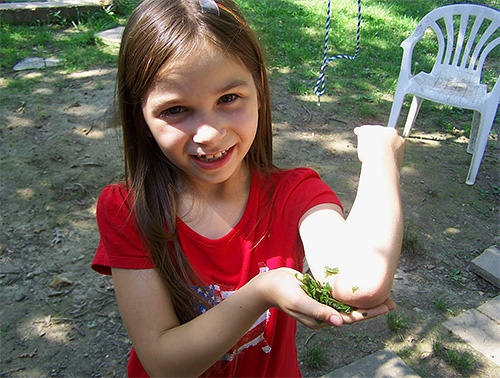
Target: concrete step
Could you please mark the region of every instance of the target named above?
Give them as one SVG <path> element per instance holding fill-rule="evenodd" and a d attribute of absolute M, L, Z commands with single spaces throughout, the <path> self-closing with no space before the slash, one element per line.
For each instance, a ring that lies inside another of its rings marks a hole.
<path fill-rule="evenodd" d="M 465 312 L 456 317 L 445 322 L 443 326 L 451 331 L 467 343 L 476 350 L 481 353 L 492 362 L 500 367 L 500 294 L 476 309 L 472 309 Z"/>
<path fill-rule="evenodd" d="M 63 18 L 76 19 L 78 15 L 84 12 L 95 12 L 112 3 L 112 0 L 53 0 L 44 2 L 30 2 L 0 3 L 0 17 L 2 21 L 11 24 L 30 24 L 39 21 L 52 21 Z"/>
<path fill-rule="evenodd" d="M 474 259 L 471 263 L 471 270 L 496 286 L 500 288 L 500 251 L 496 246 L 492 246 L 484 251 L 483 253 Z"/>
<path fill-rule="evenodd" d="M 389 349 L 383 349 L 359 360 L 351 364 L 335 370 L 320 378 L 392 378 L 396 377 L 401 378 L 419 378 L 420 376 L 413 371 L 402 359 Z"/>

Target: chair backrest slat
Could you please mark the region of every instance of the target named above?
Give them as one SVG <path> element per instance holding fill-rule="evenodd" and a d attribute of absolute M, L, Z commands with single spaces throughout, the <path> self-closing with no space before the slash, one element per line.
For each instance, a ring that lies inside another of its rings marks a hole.
<path fill-rule="evenodd" d="M 484 61 L 490 50 L 485 54 L 486 49 L 483 50 L 485 44 L 500 26 L 500 19 L 494 21 L 490 24 L 488 28 L 483 34 L 476 46 L 473 53 L 474 61 L 470 63 L 471 68 L 481 71 Z M 476 58 L 481 54 L 480 63 L 476 67 Z"/>
<path fill-rule="evenodd" d="M 460 27 L 458 35 L 457 44 L 454 53 L 454 58 L 452 64 L 453 66 L 457 66 L 459 60 L 462 53 L 462 50 L 467 32 L 470 15 L 468 14 L 463 14 L 460 21 Z M 465 54 L 465 52 L 462 59 L 462 63 L 464 62 Z"/>
<path fill-rule="evenodd" d="M 469 60 L 470 55 L 479 30 L 484 21 L 484 16 L 477 16 L 473 26 L 470 33 L 464 53 L 460 66 L 464 68 L 466 67 Z M 473 54 L 470 61 L 470 67 L 474 67 L 475 63 L 477 59 L 477 55 Z"/>
<path fill-rule="evenodd" d="M 498 37 L 491 41 L 488 45 L 483 51 L 479 60 L 477 64 L 477 70 L 481 71 L 485 61 L 488 55 L 491 51 L 491 50 L 499 45 L 500 45 L 500 37 Z"/>
<path fill-rule="evenodd" d="M 445 50 L 446 43 L 443 30 L 442 29 L 439 24 L 435 21 L 428 26 L 431 27 L 435 34 L 437 38 L 438 42 L 438 51 L 436 57 L 436 63 L 440 62 L 441 64 L 443 61 L 443 57 Z"/>
<path fill-rule="evenodd" d="M 446 47 L 446 52 L 444 60 L 440 62 L 442 64 L 449 65 L 454 48 L 454 21 L 453 14 L 446 14 L 444 18 L 446 29 L 447 34 Z"/>

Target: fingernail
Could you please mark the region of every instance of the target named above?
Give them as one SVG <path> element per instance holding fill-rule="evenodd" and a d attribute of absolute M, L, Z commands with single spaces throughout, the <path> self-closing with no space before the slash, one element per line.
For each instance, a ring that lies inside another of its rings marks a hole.
<path fill-rule="evenodd" d="M 335 315 L 332 315 L 329 319 L 329 321 L 332 325 L 337 326 L 339 326 L 343 324 L 343 322 L 341 318 Z"/>

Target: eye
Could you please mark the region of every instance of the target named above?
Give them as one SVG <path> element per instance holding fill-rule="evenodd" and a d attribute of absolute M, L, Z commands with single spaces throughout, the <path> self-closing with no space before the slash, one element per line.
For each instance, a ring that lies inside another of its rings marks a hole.
<path fill-rule="evenodd" d="M 170 117 L 177 116 L 181 114 L 186 110 L 184 107 L 180 106 L 175 106 L 170 108 L 169 108 L 161 112 L 161 116 L 166 117 Z"/>
<path fill-rule="evenodd" d="M 235 94 L 225 94 L 227 95 L 223 95 L 219 100 L 219 103 L 230 103 L 236 100 L 239 96 Z"/>

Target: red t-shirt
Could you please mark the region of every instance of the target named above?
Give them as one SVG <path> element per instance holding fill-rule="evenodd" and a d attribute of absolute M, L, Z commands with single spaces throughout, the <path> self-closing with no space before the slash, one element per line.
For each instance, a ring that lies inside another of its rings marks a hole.
<path fill-rule="evenodd" d="M 274 189 L 271 195 L 257 174 L 253 175 L 249 197 L 243 216 L 231 232 L 219 239 L 208 239 L 198 234 L 178 219 L 179 240 L 183 250 L 194 269 L 201 273 L 217 303 L 224 299 L 257 275 L 268 270 L 285 267 L 302 271 L 304 254 L 298 231 L 298 223 L 303 214 L 312 207 L 324 203 L 341 204 L 329 186 L 320 179 L 316 172 L 309 169 L 300 168 L 273 172 L 271 176 Z M 295 341 L 296 321 L 278 309 L 271 309 L 262 315 L 234 348 L 230 351 L 209 370 L 211 376 L 262 377 L 300 377 Z M 104 189 L 99 198 L 97 208 L 97 218 L 101 240 L 91 268 L 102 274 L 111 274 L 111 267 L 130 269 L 147 269 L 155 267 L 149 258 L 131 215 L 130 206 L 124 185 L 110 185 Z M 148 376 L 132 348 L 128 369 L 129 376 Z"/>

